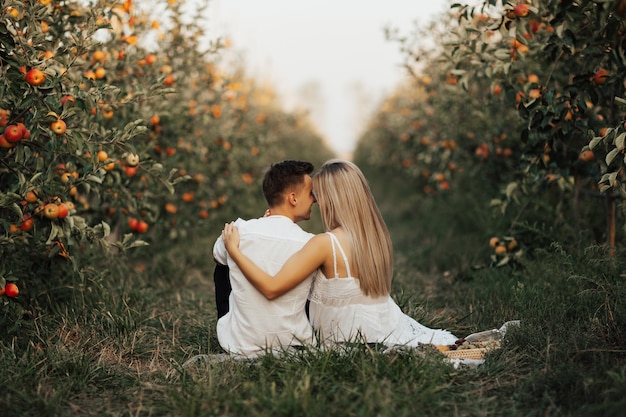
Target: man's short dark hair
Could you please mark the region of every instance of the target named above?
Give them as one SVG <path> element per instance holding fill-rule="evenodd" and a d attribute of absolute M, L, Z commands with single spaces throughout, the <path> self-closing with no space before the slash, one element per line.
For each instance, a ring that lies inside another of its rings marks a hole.
<path fill-rule="evenodd" d="M 284 192 L 295 186 L 303 184 L 305 175 L 309 175 L 313 172 L 314 168 L 313 164 L 305 161 L 291 160 L 286 160 L 281 162 L 273 164 L 270 167 L 265 173 L 262 186 L 263 192 L 269 207 L 274 207 L 280 204 Z"/>

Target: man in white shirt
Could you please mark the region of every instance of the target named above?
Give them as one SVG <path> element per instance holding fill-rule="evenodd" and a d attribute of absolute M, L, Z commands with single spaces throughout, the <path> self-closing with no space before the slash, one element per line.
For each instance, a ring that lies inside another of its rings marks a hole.
<path fill-rule="evenodd" d="M 273 300 L 268 300 L 249 283 L 236 264 L 230 259 L 220 235 L 214 246 L 213 254 L 217 264 L 215 275 L 216 295 L 218 310 L 217 335 L 221 347 L 232 355 L 254 357 L 269 350 L 280 350 L 286 347 L 314 342 L 314 334 L 305 312 L 305 306 L 312 281 L 312 275 L 289 292 Z M 270 215 L 260 218 L 248 220 L 237 219 L 236 223 L 240 236 L 240 248 L 254 262 L 271 275 L 276 274 L 291 255 L 301 249 L 313 235 L 301 229 L 296 222 L 310 219 L 312 206 L 315 201 L 312 190 L 311 174 L 313 170 L 313 164 L 302 161 L 287 160 L 272 165 L 265 174 L 263 182 L 263 192 L 269 206 Z M 224 277 L 226 270 L 228 266 L 229 276 Z"/>

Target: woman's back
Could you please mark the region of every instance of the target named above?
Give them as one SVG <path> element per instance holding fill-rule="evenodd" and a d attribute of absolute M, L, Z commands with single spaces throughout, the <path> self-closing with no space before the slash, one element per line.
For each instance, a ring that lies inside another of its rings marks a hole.
<path fill-rule="evenodd" d="M 420 343 L 451 344 L 458 338 L 446 331 L 429 329 L 404 314 L 389 295 L 377 296 L 364 295 L 357 275 L 352 273 L 352 266 L 349 262 L 349 254 L 340 240 L 335 234 L 327 232 L 333 255 L 332 259 L 324 264 L 323 270 L 315 276 L 310 295 L 309 319 L 320 340 L 329 344 L 347 341 L 415 346 Z"/>
<path fill-rule="evenodd" d="M 313 178 L 313 189 L 322 217 L 323 222 L 327 230 L 338 231 L 337 235 L 343 247 L 349 251 L 354 249 L 354 253 L 347 253 L 353 275 L 359 278 L 361 288 L 365 294 L 377 296 L 388 295 L 391 289 L 391 279 L 393 272 L 393 262 L 392 243 L 388 231 L 366 179 L 358 167 L 349 161 L 333 160 L 327 162 Z M 332 269 L 330 265 L 324 264 L 324 272 L 328 277 Z"/>
<path fill-rule="evenodd" d="M 337 228 L 330 232 L 323 234 L 328 237 L 328 247 L 331 248 L 323 264 L 320 269 L 326 278 L 345 278 L 358 276 L 358 271 L 355 265 L 351 265 L 350 261 L 352 253 L 352 249 L 349 244 L 347 235 L 342 228 Z"/>

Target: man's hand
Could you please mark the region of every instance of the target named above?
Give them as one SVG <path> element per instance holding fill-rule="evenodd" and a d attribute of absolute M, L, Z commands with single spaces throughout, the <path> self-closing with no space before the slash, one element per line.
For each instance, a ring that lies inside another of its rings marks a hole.
<path fill-rule="evenodd" d="M 224 228 L 222 232 L 222 238 L 224 242 L 226 248 L 229 254 L 232 256 L 234 252 L 238 252 L 239 246 L 240 238 L 237 227 L 234 225 L 234 221 L 230 223 L 226 223 Z"/>

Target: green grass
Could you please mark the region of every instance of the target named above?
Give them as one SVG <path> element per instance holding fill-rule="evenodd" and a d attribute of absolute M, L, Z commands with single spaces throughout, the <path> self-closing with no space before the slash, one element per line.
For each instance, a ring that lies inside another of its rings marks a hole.
<path fill-rule="evenodd" d="M 215 234 L 204 230 L 202 236 L 175 244 L 154 254 L 147 247 L 136 251 L 128 267 L 96 259 L 90 270 L 37 296 L 38 308 L 21 314 L 16 326 L 3 326 L 0 338 L 0 398 L 7 416 L 97 416 L 373 416 L 621 416 L 626 405 L 626 264 L 623 249 L 610 260 L 602 248 L 571 241 L 569 232 L 561 242 L 526 248 L 529 254 L 513 266 L 490 268 L 488 238 L 506 228 L 506 219 L 492 218 L 479 187 L 467 184 L 468 193 L 427 200 L 409 192 L 401 185 L 394 189 L 383 176 L 384 189 L 373 184 L 394 240 L 396 259 L 393 296 L 407 313 L 426 325 L 446 328 L 459 335 L 496 327 L 510 319 L 522 319 L 522 325 L 510 333 L 502 349 L 491 354 L 484 365 L 471 369 L 454 369 L 435 351 L 387 353 L 358 344 L 334 351 L 314 349 L 251 361 L 228 361 L 183 368 L 182 364 L 194 355 L 221 353 L 215 334 L 216 320 L 210 254 Z M 518 229 L 542 242 L 555 230 L 525 221 Z"/>

